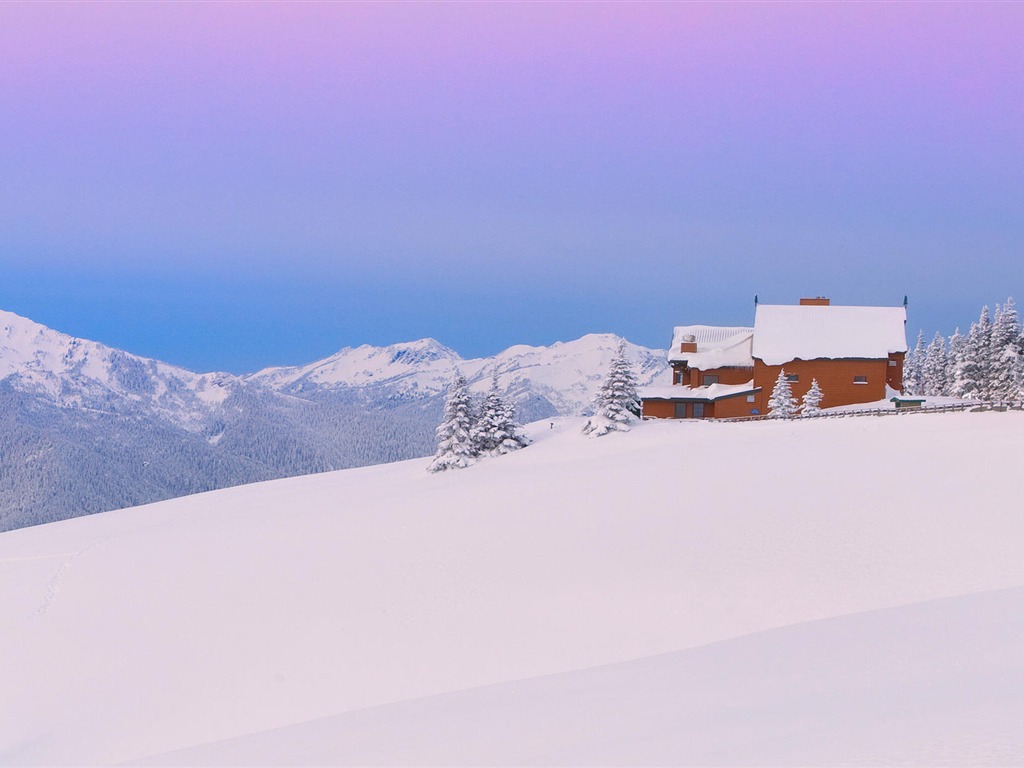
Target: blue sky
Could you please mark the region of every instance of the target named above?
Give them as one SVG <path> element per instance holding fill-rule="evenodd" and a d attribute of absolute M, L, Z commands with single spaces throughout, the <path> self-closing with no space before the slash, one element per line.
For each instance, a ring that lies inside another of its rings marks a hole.
<path fill-rule="evenodd" d="M 316 359 L 345 346 L 433 336 L 466 356 L 487 355 L 515 343 L 545 344 L 593 332 L 615 332 L 646 346 L 666 346 L 675 323 L 750 323 L 754 293 L 775 304 L 824 293 L 838 303 L 897 304 L 910 294 L 910 335 L 968 325 L 980 308 L 1018 292 L 1024 271 L 1024 51 L 1024 6 L 1016 4 L 168 4 L 8 4 L 0 6 L 0 306 L 64 331 L 197 369 L 243 371 Z"/>

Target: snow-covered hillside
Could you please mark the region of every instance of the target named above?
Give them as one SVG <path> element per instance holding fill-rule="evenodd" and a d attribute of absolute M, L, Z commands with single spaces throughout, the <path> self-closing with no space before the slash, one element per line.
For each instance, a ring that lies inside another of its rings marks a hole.
<path fill-rule="evenodd" d="M 1018 763 L 1022 762 L 1024 563 L 1015 466 L 1024 414 L 1011 412 L 770 423 L 660 422 L 597 440 L 584 439 L 574 418 L 536 425 L 534 447 L 460 471 L 429 476 L 420 460 L 239 487 L 0 535 L 0 723 L 0 762 L 7 764 L 656 764 Z"/>

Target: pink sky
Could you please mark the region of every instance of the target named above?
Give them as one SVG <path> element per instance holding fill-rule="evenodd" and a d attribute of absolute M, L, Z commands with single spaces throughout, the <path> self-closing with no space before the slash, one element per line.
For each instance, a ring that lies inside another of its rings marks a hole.
<path fill-rule="evenodd" d="M 851 299 L 880 300 L 892 293 L 943 297 L 969 289 L 972 307 L 1020 270 L 1024 160 L 1024 3 L 864 3 L 222 3 L 0 3 L 0 161 L 7 184 L 0 191 L 1 259 L 14 270 L 79 270 L 116 285 L 129 272 L 180 280 L 195 272 L 229 280 L 241 269 L 276 284 L 290 276 L 423 286 L 415 295 L 431 295 L 455 271 L 462 293 L 515 284 L 526 295 L 539 281 L 593 296 L 670 262 L 702 290 L 694 294 L 638 285 L 650 342 L 681 305 L 742 306 L 759 290 L 790 301 L 816 270 L 815 293 L 837 283 L 850 286 Z M 431 334 L 431 305 L 395 334 Z M 735 268 L 738 282 L 725 284 L 711 265 L 724 260 Z M 597 298 L 582 328 L 597 330 L 603 309 Z M 884 271 L 894 286 L 884 297 L 876 282 Z M 503 343 L 494 335 L 469 342 L 483 348 Z M 939 326 L 940 306 L 920 308 Z M 504 341 L 530 341 L 508 327 Z M 973 261 L 966 288 L 960 271 Z M 49 306 L 38 296 L 25 309 Z"/>

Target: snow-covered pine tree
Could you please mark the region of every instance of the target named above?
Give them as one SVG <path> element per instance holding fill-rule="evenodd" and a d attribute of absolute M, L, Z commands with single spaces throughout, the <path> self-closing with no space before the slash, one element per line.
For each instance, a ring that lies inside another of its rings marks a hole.
<path fill-rule="evenodd" d="M 966 398 L 984 400 L 989 398 L 991 387 L 991 353 L 990 349 L 991 331 L 991 321 L 987 304 L 982 310 L 978 322 L 972 323 L 965 348 L 963 364 L 961 368 L 961 384 L 963 392 L 962 396 Z"/>
<path fill-rule="evenodd" d="M 941 396 L 947 394 L 947 378 L 948 366 L 945 339 L 940 333 L 936 332 L 926 351 L 924 364 L 922 370 L 923 395 L 930 397 Z"/>
<path fill-rule="evenodd" d="M 964 397 L 964 381 L 963 368 L 966 359 L 967 341 L 967 336 L 960 333 L 958 326 L 950 338 L 947 356 L 947 364 L 946 385 L 944 394 L 955 397 Z"/>
<path fill-rule="evenodd" d="M 611 362 L 608 375 L 594 399 L 594 413 L 584 425 L 583 432 L 594 437 L 604 435 L 611 431 L 629 431 L 629 423 L 640 415 L 640 404 L 636 386 L 636 377 L 627 358 L 625 340 L 621 340 Z"/>
<path fill-rule="evenodd" d="M 779 374 L 768 402 L 768 417 L 773 418 L 793 418 L 797 412 L 797 401 L 792 395 L 790 384 L 783 368 Z"/>
<path fill-rule="evenodd" d="M 1017 310 L 1011 296 L 1002 307 L 997 306 L 990 339 L 990 362 L 989 395 L 992 400 L 1016 400 L 1019 395 L 1018 371 L 1021 353 L 1020 344 L 1020 330 Z"/>
<path fill-rule="evenodd" d="M 473 437 L 475 422 L 474 406 L 466 379 L 457 371 L 448 391 L 448 395 L 445 405 L 443 421 L 437 428 L 438 447 L 435 455 L 427 469 L 431 472 L 467 467 L 473 464 L 477 455 Z"/>
<path fill-rule="evenodd" d="M 813 377 L 811 386 L 802 398 L 801 415 L 806 416 L 814 415 L 820 411 L 820 405 L 824 397 L 823 393 L 818 384 L 817 379 Z"/>
<path fill-rule="evenodd" d="M 521 432 L 521 426 L 516 422 L 514 405 L 501 394 L 498 383 L 497 372 L 492 377 L 491 385 L 480 408 L 479 417 L 474 428 L 473 436 L 477 454 L 493 456 L 506 454 L 529 445 L 529 439 Z"/>
<path fill-rule="evenodd" d="M 923 393 L 923 371 L 925 356 L 925 349 L 922 329 L 918 335 L 915 347 L 905 357 L 903 373 L 903 389 L 906 394 L 913 395 L 919 395 Z"/>

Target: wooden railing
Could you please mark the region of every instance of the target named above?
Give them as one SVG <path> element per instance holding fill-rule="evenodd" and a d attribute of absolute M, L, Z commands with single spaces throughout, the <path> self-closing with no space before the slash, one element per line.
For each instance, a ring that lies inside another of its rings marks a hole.
<path fill-rule="evenodd" d="M 932 413 L 944 413 L 962 411 L 978 412 L 991 411 L 1024 410 L 1024 405 L 1018 401 L 970 401 L 970 402 L 903 408 L 884 409 L 880 408 L 839 411 L 823 411 L 806 415 L 798 414 L 789 420 L 836 418 L 871 416 L 887 416 Z M 771 420 L 784 421 L 784 419 L 765 414 L 752 416 L 712 419 L 719 422 L 737 422 Z"/>

